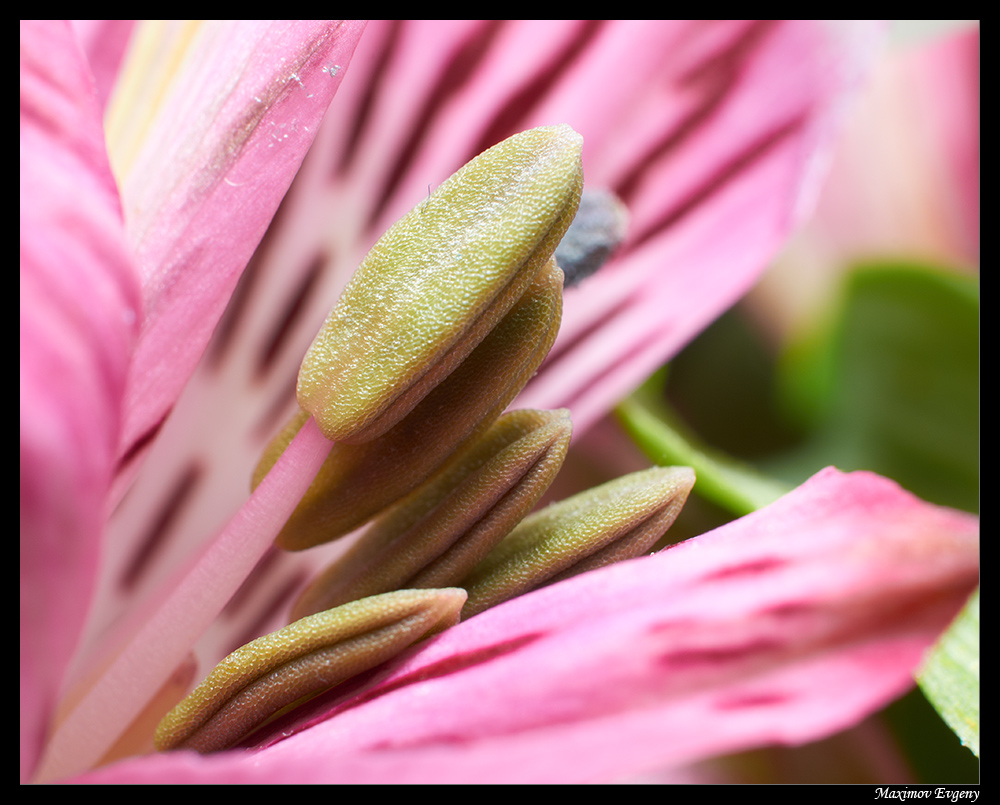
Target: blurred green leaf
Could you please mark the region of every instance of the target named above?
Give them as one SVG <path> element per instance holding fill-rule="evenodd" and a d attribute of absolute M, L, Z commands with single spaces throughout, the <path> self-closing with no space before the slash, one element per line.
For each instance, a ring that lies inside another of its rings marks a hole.
<path fill-rule="evenodd" d="M 944 720 L 974 754 L 979 757 L 979 592 L 978 587 L 964 609 L 941 638 L 917 675 L 918 682 L 924 693 Z"/>
<path fill-rule="evenodd" d="M 979 511 L 979 294 L 977 278 L 926 266 L 899 262 L 858 266 L 846 279 L 842 296 L 831 305 L 824 320 L 792 343 L 774 376 L 742 324 L 731 312 L 682 353 L 671 367 L 670 399 L 682 404 L 676 409 L 668 405 L 664 370 L 618 408 L 619 418 L 636 443 L 657 463 L 693 466 L 698 478 L 693 492 L 740 516 L 783 494 L 782 482 L 795 485 L 831 463 L 843 470 L 868 469 L 892 478 L 925 500 L 974 512 Z M 947 725 L 978 755 L 978 594 L 929 659 L 920 676 L 926 718 L 933 718 L 928 699 Z M 755 465 L 779 482 L 703 443 L 688 429 L 692 424 L 713 443 L 738 453 L 749 448 Z M 772 422 L 760 384 L 773 377 L 785 423 Z M 760 460 L 761 438 L 772 443 L 777 458 Z M 781 440 L 796 431 L 807 434 L 791 449 Z M 934 726 L 925 720 L 917 732 L 928 736 Z M 741 430 L 753 439 L 739 438 Z"/>
<path fill-rule="evenodd" d="M 686 430 L 664 401 L 663 389 L 665 373 L 662 369 L 637 392 L 620 405 L 617 410 L 618 417 L 628 433 L 651 460 L 662 466 L 679 465 L 692 467 L 696 473 L 695 493 L 737 515 L 743 515 L 768 504 L 790 490 L 788 486 L 765 477 L 749 466 L 701 444 L 695 436 Z"/>
<path fill-rule="evenodd" d="M 788 410 L 800 421 L 816 428 L 807 445 L 766 466 L 768 470 L 794 483 L 831 463 L 843 470 L 869 469 L 892 478 L 924 499 L 970 511 L 978 511 L 979 477 L 979 296 L 977 279 L 921 266 L 896 263 L 859 267 L 848 279 L 843 300 L 831 322 L 792 345 L 782 369 L 780 391 Z"/>

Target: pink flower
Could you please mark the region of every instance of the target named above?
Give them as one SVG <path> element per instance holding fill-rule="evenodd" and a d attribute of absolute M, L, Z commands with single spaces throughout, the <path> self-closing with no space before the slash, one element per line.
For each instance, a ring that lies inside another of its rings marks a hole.
<path fill-rule="evenodd" d="M 782 338 L 788 329 L 805 327 L 821 313 L 844 272 L 861 261 L 900 259 L 927 262 L 953 269 L 979 271 L 979 26 L 968 25 L 924 39 L 897 42 L 880 55 L 834 152 L 830 172 L 810 218 L 791 239 L 779 261 L 754 291 L 755 303 L 762 305 L 761 319 Z"/>
<path fill-rule="evenodd" d="M 581 431 L 746 289 L 796 221 L 813 189 L 839 104 L 871 48 L 867 30 L 840 32 L 795 23 L 722 25 L 460 24 L 370 25 L 343 24 L 221 25 L 166 32 L 191 46 L 173 83 L 144 86 L 125 107 L 151 125 L 137 136 L 113 106 L 107 124 L 119 185 L 108 167 L 97 99 L 103 96 L 68 25 L 21 23 L 21 778 L 31 780 L 45 751 L 43 779 L 79 773 L 98 761 L 123 728 L 192 651 L 208 666 L 243 632 L 259 633 L 281 619 L 287 595 L 323 557 L 270 555 L 220 619 L 215 617 L 257 562 L 325 454 L 322 439 L 309 430 L 245 506 L 247 478 L 261 446 L 294 402 L 282 390 L 346 275 L 383 228 L 465 160 L 513 130 L 566 120 L 584 134 L 587 182 L 613 185 L 629 204 L 634 228 L 617 261 L 567 295 L 562 343 L 524 396 L 526 405 L 569 406 Z M 917 661 L 975 585 L 978 563 L 976 519 L 926 505 L 876 476 L 827 471 L 767 509 L 666 552 L 572 579 L 499 606 L 398 657 L 346 700 L 294 715 L 293 736 L 258 750 L 203 757 L 182 753 L 133 759 L 86 775 L 93 781 L 576 781 L 604 779 L 765 743 L 807 741 L 855 722 L 907 688 Z M 55 724 L 57 700 L 92 671 L 101 678 L 64 722 Z M 320 129 L 318 124 L 345 74 L 344 88 Z M 242 274 L 226 319 L 218 320 Z"/>

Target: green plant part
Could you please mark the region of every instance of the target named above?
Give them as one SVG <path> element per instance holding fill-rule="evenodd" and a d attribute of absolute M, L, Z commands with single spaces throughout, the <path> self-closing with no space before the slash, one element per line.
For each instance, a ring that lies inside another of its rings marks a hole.
<path fill-rule="evenodd" d="M 225 658 L 196 689 L 161 721 L 154 736 L 158 750 L 191 749 L 204 753 L 228 749 L 279 714 L 348 679 L 387 660 L 414 643 L 454 624 L 467 595 L 460 589 L 398 591 L 361 600 L 296 621 L 285 628 L 248 643 Z"/>
<path fill-rule="evenodd" d="M 460 584 L 470 596 L 461 614 L 464 619 L 531 590 L 589 570 L 647 553 L 670 527 L 680 512 L 695 481 L 694 472 L 686 467 L 656 467 L 627 475 L 554 504 L 525 518 Z"/>
<path fill-rule="evenodd" d="M 551 259 L 523 296 L 465 360 L 409 413 L 402 421 L 381 436 L 363 444 L 336 443 L 314 481 L 275 541 L 285 550 L 301 550 L 336 539 L 357 528 L 423 483 L 470 439 L 483 432 L 500 415 L 540 365 L 555 339 L 561 315 L 562 274 Z M 254 486 L 263 478 L 308 417 L 304 411 L 279 434 L 265 452 L 254 476 Z"/>
<path fill-rule="evenodd" d="M 294 619 L 365 596 L 401 588 L 449 587 L 459 582 L 535 505 L 558 473 L 569 445 L 571 426 L 568 411 L 519 410 L 501 416 L 482 437 L 447 463 L 437 475 L 375 521 L 348 552 L 327 569 L 302 594 L 291 611 Z"/>
<path fill-rule="evenodd" d="M 359 267 L 312 344 L 300 368 L 297 393 L 300 407 L 314 417 L 325 436 L 336 441 L 365 442 L 389 430 L 407 415 L 438 383 L 455 369 L 506 314 L 543 269 L 575 215 L 582 190 L 581 137 L 566 125 L 533 129 L 513 136 L 475 157 L 384 234 Z"/>

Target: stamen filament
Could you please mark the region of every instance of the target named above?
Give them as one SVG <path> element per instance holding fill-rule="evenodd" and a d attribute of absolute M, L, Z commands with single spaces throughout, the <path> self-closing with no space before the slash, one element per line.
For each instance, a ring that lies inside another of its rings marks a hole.
<path fill-rule="evenodd" d="M 173 589 L 163 592 L 151 616 L 80 701 L 51 738 L 35 779 L 42 782 L 81 773 L 98 762 L 190 651 L 193 644 L 204 633 L 270 546 L 318 471 L 332 446 L 310 419 L 249 499 Z"/>

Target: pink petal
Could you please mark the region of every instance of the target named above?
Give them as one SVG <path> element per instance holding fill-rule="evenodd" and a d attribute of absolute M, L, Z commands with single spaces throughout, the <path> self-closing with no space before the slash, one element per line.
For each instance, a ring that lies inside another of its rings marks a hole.
<path fill-rule="evenodd" d="M 70 655 L 75 646 L 92 593 L 108 488 L 116 453 L 125 376 L 140 311 L 139 280 L 126 242 L 117 190 L 108 163 L 94 82 L 68 24 L 22 21 L 20 28 L 20 378 L 21 779 L 33 768 Z"/>
<path fill-rule="evenodd" d="M 129 378 L 121 452 L 126 465 L 148 446 L 196 365 L 241 274 L 311 144 L 364 27 L 361 22 L 261 22 L 202 24 L 163 102 L 158 105 L 141 149 L 124 170 L 122 193 L 129 233 L 142 267 L 146 309 L 140 340 Z"/>
<path fill-rule="evenodd" d="M 979 174 L 980 152 L 979 121 L 979 29 L 976 25 L 925 42 L 898 44 L 882 53 L 837 145 L 827 182 L 823 186 L 812 218 L 797 231 L 786 249 L 754 291 L 753 303 L 777 342 L 812 325 L 818 312 L 828 310 L 831 295 L 838 293 L 844 272 L 860 261 L 903 258 L 977 271 L 979 262 Z"/>
<path fill-rule="evenodd" d="M 95 78 L 100 108 L 104 109 L 112 90 L 125 52 L 135 24 L 135 20 L 71 20 L 72 26 L 79 40 Z"/>
<path fill-rule="evenodd" d="M 313 420 L 309 420 L 237 515 L 178 580 L 150 602 L 130 613 L 140 625 L 124 636 L 128 643 L 112 642 L 114 650 L 105 660 L 98 677 L 78 698 L 73 709 L 52 733 L 36 777 L 41 783 L 79 773 L 97 764 L 180 666 L 188 662 L 192 647 L 237 591 L 265 552 L 273 545 L 275 537 L 310 484 L 332 447 L 319 431 Z"/>
<path fill-rule="evenodd" d="M 593 86 L 600 78 L 582 69 L 572 98 L 555 108 L 584 134 L 587 183 L 612 187 L 629 204 L 633 227 L 620 255 L 594 278 L 567 292 L 563 326 L 550 358 L 517 403 L 529 407 L 568 406 L 573 412 L 575 432 L 580 434 L 748 290 L 764 270 L 812 204 L 844 110 L 879 42 L 878 29 L 865 24 L 829 29 L 809 21 L 779 21 L 728 21 L 720 25 L 691 24 L 677 47 L 656 51 L 649 26 L 618 44 L 621 51 L 660 52 L 661 65 L 647 57 L 636 69 L 613 71 L 618 86 Z"/>
<path fill-rule="evenodd" d="M 627 200 L 634 227 L 621 255 L 594 278 L 567 293 L 563 328 L 552 358 L 518 402 L 518 406 L 571 407 L 578 436 L 753 284 L 811 203 L 842 111 L 881 38 L 872 24 L 825 27 L 812 21 L 436 21 L 372 21 L 363 37 L 337 103 L 339 113 L 328 120 L 255 261 L 253 284 L 239 309 L 239 331 L 252 333 L 259 343 L 227 344 L 227 361 L 262 367 L 247 386 L 260 401 L 255 423 L 272 417 L 276 391 L 290 386 L 301 355 L 359 260 L 381 232 L 468 159 L 509 134 L 534 126 L 566 122 L 584 135 L 584 169 L 589 185 L 612 187 Z M 295 303 L 295 320 L 281 319 L 274 306 Z M 286 323 L 280 342 L 270 337 L 275 317 Z M 272 393 L 258 391 L 263 380 Z"/>
<path fill-rule="evenodd" d="M 798 744 L 851 726 L 909 688 L 919 659 L 962 604 L 978 578 L 978 521 L 974 517 L 923 503 L 883 478 L 867 473 L 841 474 L 829 468 L 768 508 L 654 556 L 609 567 L 538 591 L 474 617 L 391 664 L 354 698 L 313 707 L 313 726 L 254 754 L 229 753 L 208 759 L 181 754 L 126 763 L 88 776 L 93 781 L 160 779 L 325 782 L 579 782 L 603 780 L 767 744 Z M 294 732 L 311 722 L 300 715 L 274 727 Z"/>
<path fill-rule="evenodd" d="M 975 27 L 906 50 L 885 55 L 852 121 L 832 167 L 830 183 L 821 195 L 813 235 L 817 242 L 835 248 L 839 261 L 883 254 L 901 254 L 953 263 L 979 263 L 979 29 Z"/>

